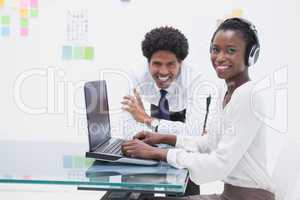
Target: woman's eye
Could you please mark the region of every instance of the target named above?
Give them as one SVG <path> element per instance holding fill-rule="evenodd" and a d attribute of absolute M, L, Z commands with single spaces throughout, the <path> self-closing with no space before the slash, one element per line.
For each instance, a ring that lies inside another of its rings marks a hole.
<path fill-rule="evenodd" d="M 219 53 L 220 52 L 219 48 L 216 47 L 212 47 L 211 52 L 214 53 Z"/>
<path fill-rule="evenodd" d="M 232 48 L 230 48 L 227 50 L 228 54 L 234 54 L 236 51 L 236 49 Z"/>

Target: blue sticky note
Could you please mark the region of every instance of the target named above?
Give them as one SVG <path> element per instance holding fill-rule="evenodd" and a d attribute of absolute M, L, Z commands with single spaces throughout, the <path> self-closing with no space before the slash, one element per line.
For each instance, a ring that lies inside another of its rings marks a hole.
<path fill-rule="evenodd" d="M 10 31 L 9 27 L 2 27 L 1 30 L 1 35 L 4 37 L 8 37 L 10 35 Z"/>
<path fill-rule="evenodd" d="M 84 48 L 82 47 L 77 46 L 75 47 L 74 48 L 74 59 L 78 60 L 79 59 L 83 59 L 84 57 L 84 53 L 83 55 L 84 51 L 83 52 Z"/>
<path fill-rule="evenodd" d="M 65 60 L 71 60 L 72 58 L 72 46 L 63 46 L 62 53 L 62 59 Z"/>
<path fill-rule="evenodd" d="M 66 155 L 64 156 L 63 157 L 63 168 L 69 169 L 72 168 L 72 156 Z"/>

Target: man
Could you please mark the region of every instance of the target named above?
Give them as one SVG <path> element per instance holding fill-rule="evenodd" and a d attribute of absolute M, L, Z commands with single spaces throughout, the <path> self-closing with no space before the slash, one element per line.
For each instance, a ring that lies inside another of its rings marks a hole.
<path fill-rule="evenodd" d="M 134 95 L 125 96 L 122 102 L 124 110 L 128 112 L 137 122 L 148 125 L 153 132 L 177 134 L 199 135 L 200 136 L 202 132 L 201 127 L 203 123 L 203 118 L 200 119 L 201 115 L 201 111 L 194 101 L 190 91 L 194 86 L 200 84 L 195 84 L 195 74 L 189 66 L 183 66 L 183 60 L 188 56 L 188 42 L 185 36 L 177 29 L 170 27 L 160 27 L 152 30 L 146 34 L 142 44 L 143 55 L 147 58 L 148 64 L 146 67 L 130 72 L 131 79 L 134 83 Z M 137 130 L 129 132 L 129 128 L 134 126 L 129 120 L 125 122 L 125 138 L 130 138 L 139 131 Z M 187 193 L 191 195 L 194 194 L 199 194 L 199 187 L 190 182 L 187 188 Z M 150 103 L 150 116 L 145 110 L 142 99 L 146 102 Z M 187 123 L 192 119 L 194 123 Z"/>
<path fill-rule="evenodd" d="M 191 92 L 195 87 L 200 85 L 195 83 L 200 79 L 190 66 L 183 66 L 183 60 L 188 56 L 188 42 L 185 36 L 178 30 L 171 27 L 160 27 L 152 30 L 146 34 L 142 44 L 143 55 L 147 58 L 148 64 L 147 66 L 129 72 L 135 89 L 133 95 L 124 97 L 122 104 L 124 110 L 129 112 L 136 121 L 148 125 L 154 131 L 162 133 L 197 135 L 201 134 L 201 125 L 203 121 L 202 115 L 205 108 L 200 108 L 206 104 L 199 105 L 201 99 L 197 99 L 197 104 L 195 101 L 195 94 Z M 144 101 L 150 103 L 150 107 L 151 115 L 147 114 L 144 107 L 140 95 Z M 187 126 L 184 122 L 192 120 L 194 121 Z"/>

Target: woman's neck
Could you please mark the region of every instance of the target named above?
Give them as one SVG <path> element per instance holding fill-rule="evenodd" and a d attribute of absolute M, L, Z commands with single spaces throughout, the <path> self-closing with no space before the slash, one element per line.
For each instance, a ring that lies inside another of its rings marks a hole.
<path fill-rule="evenodd" d="M 245 71 L 230 79 L 226 80 L 227 87 L 227 91 L 224 97 L 223 102 L 223 109 L 228 104 L 235 89 L 247 82 L 250 81 L 250 78 L 248 74 L 248 71 Z"/>
<path fill-rule="evenodd" d="M 233 78 L 229 79 L 230 80 L 226 80 L 227 89 L 227 93 L 232 94 L 235 89 L 247 82 L 250 81 L 250 78 L 248 74 L 248 71 L 246 71 L 244 72 L 239 74 Z"/>

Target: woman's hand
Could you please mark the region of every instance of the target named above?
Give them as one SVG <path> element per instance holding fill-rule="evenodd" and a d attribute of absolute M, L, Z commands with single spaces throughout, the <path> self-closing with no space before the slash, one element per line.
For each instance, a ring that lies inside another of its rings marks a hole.
<path fill-rule="evenodd" d="M 161 144 L 168 144 L 175 147 L 177 139 L 176 135 L 168 134 L 162 134 L 150 132 L 144 131 L 142 131 L 133 137 L 133 139 L 137 139 L 141 140 L 146 143 L 150 145 Z"/>
<path fill-rule="evenodd" d="M 166 161 L 167 154 L 167 150 L 154 147 L 151 146 L 138 139 L 136 139 L 123 143 L 122 148 L 122 152 L 127 156 L 137 158 L 151 159 L 160 160 Z"/>
<path fill-rule="evenodd" d="M 133 137 L 133 139 L 137 139 L 141 140 L 146 143 L 150 145 L 153 145 L 162 143 L 162 135 L 157 133 L 154 133 L 146 131 L 141 131 L 143 132 L 140 132 Z"/>

